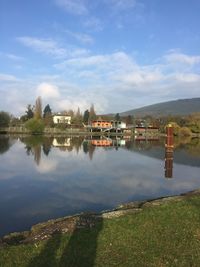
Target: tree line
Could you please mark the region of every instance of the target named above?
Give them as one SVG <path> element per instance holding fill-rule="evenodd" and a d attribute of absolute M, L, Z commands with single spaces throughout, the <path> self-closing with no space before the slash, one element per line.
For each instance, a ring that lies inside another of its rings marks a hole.
<path fill-rule="evenodd" d="M 81 113 L 79 106 L 76 111 L 71 109 L 60 112 L 60 114 L 67 115 L 71 116 L 71 124 L 75 127 L 82 127 L 91 123 L 91 121 L 99 119 L 100 120 L 111 120 L 124 121 L 128 125 L 136 126 L 141 124 L 146 126 L 158 127 L 163 132 L 165 131 L 165 127 L 168 123 L 172 123 L 174 127 L 174 131 L 175 135 L 191 135 L 192 133 L 199 134 L 200 132 L 200 113 L 195 113 L 185 116 L 171 116 L 153 117 L 149 115 L 139 118 L 129 115 L 125 117 L 121 117 L 119 113 L 112 115 L 105 115 L 97 116 L 95 109 L 94 104 L 91 104 L 90 108 Z M 42 101 L 41 97 L 38 97 L 35 102 L 35 105 L 28 104 L 26 108 L 25 112 L 19 119 L 5 111 L 0 111 L 0 127 L 14 126 L 18 126 L 25 125 L 25 127 L 36 132 L 42 132 L 45 127 L 55 127 L 53 121 L 53 113 L 51 108 L 49 104 L 42 108 Z M 66 127 L 66 125 L 57 125 L 56 127 Z"/>

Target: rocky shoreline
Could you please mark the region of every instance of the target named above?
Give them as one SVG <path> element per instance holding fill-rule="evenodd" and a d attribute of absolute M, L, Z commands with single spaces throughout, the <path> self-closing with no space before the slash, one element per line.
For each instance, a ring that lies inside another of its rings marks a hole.
<path fill-rule="evenodd" d="M 174 202 L 181 201 L 184 199 L 192 197 L 190 196 L 200 195 L 200 189 L 195 190 L 187 192 L 179 195 L 163 197 L 159 198 L 146 200 L 142 201 L 137 201 L 123 204 L 112 210 L 109 210 L 98 213 L 83 213 L 64 217 L 37 224 L 33 226 L 30 231 L 18 232 L 9 234 L 0 239 L 0 246 L 15 245 L 23 244 L 36 243 L 51 238 L 54 234 L 59 233 L 71 233 L 75 230 L 86 228 L 90 228 L 94 227 L 97 223 L 103 219 L 110 219 L 118 217 L 129 214 L 132 214 L 140 212 L 145 208 L 156 206 L 159 206 L 167 202 Z"/>

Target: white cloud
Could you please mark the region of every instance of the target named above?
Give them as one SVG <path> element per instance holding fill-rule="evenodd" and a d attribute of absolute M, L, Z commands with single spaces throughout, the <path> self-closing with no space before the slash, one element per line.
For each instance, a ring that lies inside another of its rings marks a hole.
<path fill-rule="evenodd" d="M 140 86 L 141 88 L 142 84 L 144 86 L 145 84 L 150 85 L 150 84 L 158 82 L 164 79 L 164 77 L 161 73 L 157 72 L 143 71 L 137 71 L 131 73 L 125 74 L 121 76 L 116 77 L 117 80 L 125 84 Z"/>
<path fill-rule="evenodd" d="M 108 69 L 108 68 L 113 70 L 117 68 L 123 68 L 127 69 L 131 67 L 135 66 L 133 61 L 126 53 L 122 52 L 116 52 L 116 53 L 104 55 L 96 55 L 85 57 L 76 58 L 67 60 L 59 64 L 54 65 L 60 69 L 66 68 L 68 66 L 74 67 L 79 69 L 81 68 L 94 67 L 98 69 L 104 69 L 102 68 Z"/>
<path fill-rule="evenodd" d="M 199 92 L 200 76 L 198 70 L 199 66 L 198 63 L 188 69 L 188 64 L 180 64 L 182 68 L 174 68 L 174 64 L 167 62 L 165 56 L 156 64 L 143 65 L 138 63 L 134 60 L 133 56 L 121 51 L 109 54 L 93 54 L 89 56 L 78 56 L 74 58 L 66 60 L 55 65 L 55 71 L 54 75 L 48 75 L 34 76 L 25 81 L 16 82 L 17 78 L 11 75 L 5 74 L 0 74 L 0 82 L 4 85 L 0 87 L 0 98 L 5 100 L 2 104 L 2 108 L 10 108 L 19 112 L 19 108 L 24 111 L 27 105 L 34 103 L 36 96 L 40 96 L 51 106 L 53 111 L 59 111 L 71 109 L 77 110 L 78 105 L 82 111 L 90 107 L 93 102 L 98 113 L 117 112 L 151 104 L 179 98 L 184 98 L 199 97 L 200 91 Z"/>
<path fill-rule="evenodd" d="M 32 37 L 28 37 L 27 36 L 23 37 L 18 37 L 17 40 L 24 45 L 33 49 L 38 52 L 52 56 L 58 58 L 68 57 L 70 58 L 79 56 L 84 55 L 86 55 L 90 52 L 87 50 L 82 48 L 78 48 L 73 46 L 69 46 L 66 48 L 64 48 L 55 41 L 51 39 L 44 39 Z"/>
<path fill-rule="evenodd" d="M 136 6 L 137 2 L 136 0 L 109 0 L 111 1 L 106 1 L 106 3 L 108 3 L 114 8 L 120 10 L 126 10 L 132 8 L 134 8 Z"/>
<path fill-rule="evenodd" d="M 23 57 L 10 53 L 6 53 L 0 52 L 0 57 L 6 58 L 16 62 L 22 61 L 25 59 Z"/>
<path fill-rule="evenodd" d="M 66 55 L 66 50 L 60 47 L 59 46 L 56 42 L 50 39 L 42 39 L 30 37 L 18 37 L 17 40 L 26 46 L 32 48 L 36 51 L 41 52 L 55 56 L 62 57 Z"/>
<path fill-rule="evenodd" d="M 54 160 L 50 160 L 46 158 L 42 158 L 42 160 L 41 160 L 39 165 L 36 165 L 36 168 L 39 173 L 44 173 L 42 174 L 52 172 L 56 170 L 58 164 L 59 163 Z"/>
<path fill-rule="evenodd" d="M 18 80 L 15 76 L 8 74 L 0 73 L 0 81 L 7 82 L 15 82 L 19 80 L 19 78 Z"/>
<path fill-rule="evenodd" d="M 104 24 L 99 18 L 90 16 L 90 17 L 87 18 L 83 23 L 84 26 L 89 29 L 93 31 L 102 31 L 104 27 Z"/>
<path fill-rule="evenodd" d="M 192 73 L 178 73 L 174 75 L 174 77 L 177 81 L 187 83 L 195 83 L 199 82 L 200 84 L 200 75 Z"/>
<path fill-rule="evenodd" d="M 94 43 L 94 39 L 89 35 L 87 34 L 74 32 L 67 30 L 65 30 L 65 32 L 73 37 L 77 40 L 84 44 L 92 44 Z"/>
<path fill-rule="evenodd" d="M 57 5 L 62 8 L 69 13 L 76 15 L 84 15 L 88 13 L 88 10 L 86 4 L 84 0 L 55 0 L 56 5 Z"/>
<path fill-rule="evenodd" d="M 25 59 L 23 57 L 12 54 L 6 54 L 7 58 L 11 59 L 9 60 L 18 61 L 22 61 Z"/>
<path fill-rule="evenodd" d="M 60 93 L 58 87 L 48 83 L 42 82 L 44 83 L 39 84 L 36 90 L 37 96 L 40 96 L 45 99 L 53 99 L 58 98 L 60 97 Z"/>
<path fill-rule="evenodd" d="M 191 56 L 181 53 L 173 52 L 173 51 L 164 56 L 165 59 L 170 63 L 181 64 L 192 65 L 199 64 L 200 62 L 200 56 Z"/>

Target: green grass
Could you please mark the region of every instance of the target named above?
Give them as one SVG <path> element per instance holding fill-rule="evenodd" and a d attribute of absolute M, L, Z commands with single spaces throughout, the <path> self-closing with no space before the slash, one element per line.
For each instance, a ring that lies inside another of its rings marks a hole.
<path fill-rule="evenodd" d="M 157 266 L 155 267 L 174 266 L 200 266 L 200 196 L 192 196 L 180 201 L 173 201 L 164 203 L 160 206 L 147 207 L 139 213 L 126 215 L 118 218 L 108 219 L 102 219 L 93 229 L 84 229 L 76 231 L 72 234 L 57 234 L 47 241 L 34 244 L 8 246 L 0 249 L 0 266 L 3 267 L 37 267 L 44 266 L 61 267 L 68 266 L 72 267 L 107 266 L 128 266 L 145 267 Z"/>

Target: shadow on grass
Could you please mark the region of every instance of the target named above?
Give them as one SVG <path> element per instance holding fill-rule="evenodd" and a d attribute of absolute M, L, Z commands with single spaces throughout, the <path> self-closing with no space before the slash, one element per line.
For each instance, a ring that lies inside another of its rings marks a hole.
<path fill-rule="evenodd" d="M 97 243 L 98 235 L 102 228 L 103 224 L 103 219 L 100 217 L 96 223 L 95 218 L 89 217 L 84 215 L 80 216 L 80 220 L 75 225 L 73 233 L 71 235 L 69 240 L 64 237 L 61 233 L 56 233 L 49 239 L 39 255 L 32 259 L 27 267 L 80 267 L 93 267 L 95 263 L 96 254 L 97 248 Z M 82 225 L 87 225 L 86 227 Z"/>
<path fill-rule="evenodd" d="M 41 251 L 39 255 L 32 259 L 29 264 L 28 267 L 44 267 L 42 266 L 48 267 L 59 266 L 57 261 L 56 256 L 57 251 L 60 246 L 61 242 L 61 233 L 56 233 L 47 241 L 44 247 Z"/>

